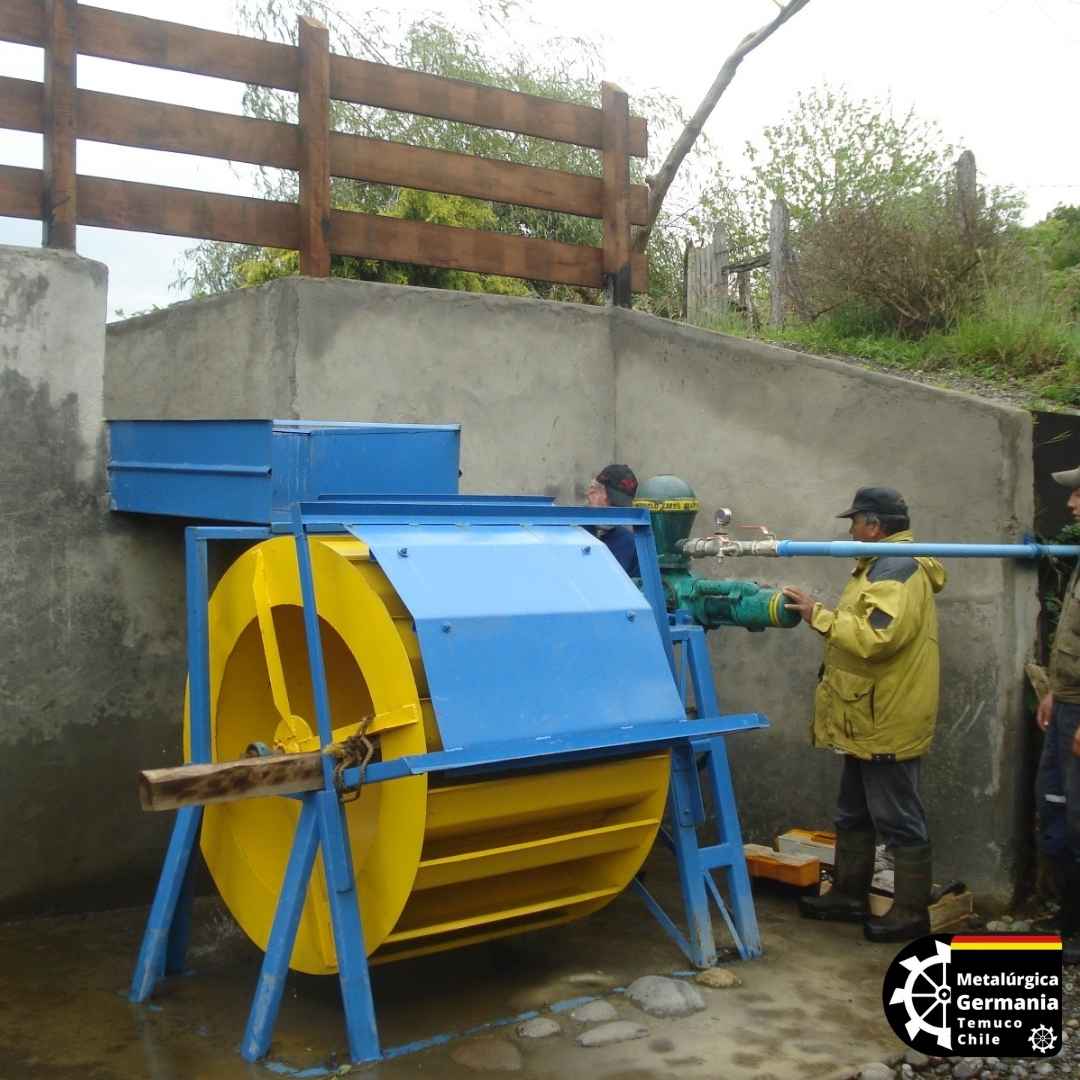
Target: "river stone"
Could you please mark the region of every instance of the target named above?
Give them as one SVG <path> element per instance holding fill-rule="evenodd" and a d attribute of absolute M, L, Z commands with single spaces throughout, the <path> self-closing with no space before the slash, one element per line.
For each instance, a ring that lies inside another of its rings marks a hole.
<path fill-rule="evenodd" d="M 457 1063 L 465 1067 L 479 1071 L 520 1071 L 523 1066 L 522 1056 L 517 1047 L 508 1041 L 492 1038 L 478 1038 L 458 1045 L 451 1052 L 450 1056 Z"/>
<path fill-rule="evenodd" d="M 980 1072 L 983 1066 L 983 1062 L 982 1058 L 963 1058 L 953 1068 L 953 1073 L 954 1080 L 968 1080 Z"/>
<path fill-rule="evenodd" d="M 583 1047 L 598 1047 L 641 1038 L 648 1034 L 648 1029 L 644 1026 L 631 1021 L 613 1021 L 589 1029 L 578 1036 L 577 1043 Z"/>
<path fill-rule="evenodd" d="M 903 1055 L 903 1061 L 914 1069 L 919 1070 L 926 1068 L 930 1063 L 930 1058 L 925 1054 L 910 1047 Z"/>
<path fill-rule="evenodd" d="M 595 1000 L 575 1009 L 570 1013 L 571 1019 L 583 1023 L 596 1023 L 612 1021 L 618 1018 L 617 1010 L 608 1002 L 603 1000 Z"/>
<path fill-rule="evenodd" d="M 660 1018 L 681 1017 L 706 1009 L 706 1004 L 699 990 L 690 983 L 661 976 L 643 976 L 634 981 L 627 989 L 627 996 L 647 1014 Z"/>
<path fill-rule="evenodd" d="M 743 984 L 735 973 L 727 968 L 719 968 L 715 967 L 701 971 L 697 974 L 694 981 L 698 984 L 706 987 L 718 989 L 736 987 Z"/>
<path fill-rule="evenodd" d="M 892 1068 L 881 1062 L 872 1062 L 864 1065 L 859 1068 L 858 1073 L 859 1080 L 893 1080 L 894 1072 Z"/>
<path fill-rule="evenodd" d="M 533 1039 L 542 1038 L 561 1033 L 562 1028 L 557 1021 L 549 1017 L 536 1017 L 517 1025 L 516 1032 L 519 1037 Z"/>

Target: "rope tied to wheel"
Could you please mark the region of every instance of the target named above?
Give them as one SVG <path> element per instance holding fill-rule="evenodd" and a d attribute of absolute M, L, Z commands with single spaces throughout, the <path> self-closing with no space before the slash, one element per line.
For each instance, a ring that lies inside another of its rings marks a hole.
<path fill-rule="evenodd" d="M 359 798 L 365 775 L 365 771 L 375 754 L 376 748 L 375 744 L 367 732 L 373 720 L 373 716 L 366 716 L 360 721 L 357 731 L 340 742 L 329 745 L 325 752 L 335 758 L 334 775 L 334 786 L 342 803 L 352 802 Z M 358 766 L 359 773 L 356 786 L 347 792 L 344 779 L 345 770 Z"/>

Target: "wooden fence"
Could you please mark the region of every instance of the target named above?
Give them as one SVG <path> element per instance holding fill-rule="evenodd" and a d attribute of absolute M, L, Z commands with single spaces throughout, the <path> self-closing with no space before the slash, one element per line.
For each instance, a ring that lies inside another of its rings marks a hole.
<path fill-rule="evenodd" d="M 769 322 L 781 326 L 793 313 L 805 315 L 806 304 L 800 289 L 797 257 L 791 242 L 790 212 L 784 200 L 775 199 L 770 210 L 768 249 L 763 253 L 737 263 L 731 262 L 729 244 L 721 226 L 714 227 L 712 242 L 697 248 L 690 244 L 686 247 L 684 275 L 685 316 L 688 321 L 699 324 L 724 320 L 733 307 L 754 326 L 760 322 L 759 313 L 754 310 L 749 274 L 756 269 L 769 269 Z M 964 150 L 954 164 L 951 200 L 958 223 L 968 237 L 972 237 L 981 206 L 977 183 L 976 159 L 970 150 Z M 731 295 L 731 276 L 736 278 L 736 300 Z"/>
<path fill-rule="evenodd" d="M 629 304 L 630 294 L 648 287 L 645 257 L 631 252 L 631 227 L 647 221 L 648 190 L 629 181 L 629 157 L 647 154 L 646 121 L 629 115 L 627 95 L 611 83 L 602 84 L 602 108 L 577 105 L 331 54 L 326 27 L 301 17 L 296 47 L 95 8 L 72 0 L 0 0 L 0 40 L 44 48 L 44 83 L 0 76 L 0 127 L 44 134 L 43 170 L 0 165 L 0 215 L 42 220 L 44 245 L 74 250 L 77 224 L 299 250 L 302 274 L 328 277 L 332 253 L 608 289 L 617 303 Z M 440 192 L 602 219 L 604 245 L 599 248 L 330 209 L 330 176 Z M 455 121 L 601 150 L 602 178 L 337 133 L 330 130 L 330 99 Z M 296 170 L 300 178 L 299 204 L 76 175 L 75 150 L 77 138 Z M 76 61 L 79 54 L 262 85 L 299 94 L 299 124 L 240 117 L 76 88 Z"/>

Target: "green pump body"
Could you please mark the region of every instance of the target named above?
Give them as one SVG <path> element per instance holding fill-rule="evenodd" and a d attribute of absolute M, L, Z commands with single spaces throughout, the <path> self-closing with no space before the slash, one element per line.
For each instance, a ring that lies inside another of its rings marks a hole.
<path fill-rule="evenodd" d="M 661 475 L 650 479 L 639 487 L 634 505 L 650 511 L 668 612 L 686 611 L 698 625 L 707 629 L 734 626 L 758 632 L 771 627 L 791 628 L 799 623 L 799 614 L 785 607 L 785 598 L 780 590 L 744 580 L 716 580 L 697 577 L 690 568 L 690 557 L 683 553 L 679 543 L 689 537 L 701 505 L 694 492 L 686 482 L 675 476 Z"/>

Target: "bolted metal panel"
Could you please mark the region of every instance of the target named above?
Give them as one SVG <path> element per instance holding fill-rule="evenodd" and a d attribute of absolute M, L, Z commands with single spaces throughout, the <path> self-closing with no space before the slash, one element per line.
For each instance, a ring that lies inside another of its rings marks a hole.
<path fill-rule="evenodd" d="M 603 544 L 577 525 L 351 524 L 348 531 L 366 543 L 414 618 L 441 737 L 447 750 L 494 741 L 553 738 L 560 735 L 685 719 L 652 608 Z"/>

